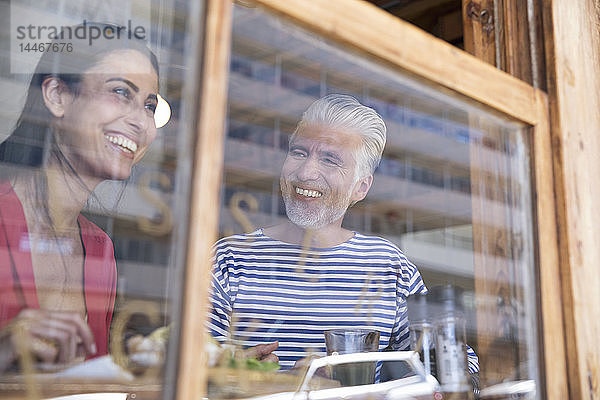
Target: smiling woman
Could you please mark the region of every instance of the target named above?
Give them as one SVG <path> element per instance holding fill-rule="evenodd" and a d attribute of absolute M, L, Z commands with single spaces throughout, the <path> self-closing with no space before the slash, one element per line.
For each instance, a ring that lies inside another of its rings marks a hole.
<path fill-rule="evenodd" d="M 93 181 L 101 181 L 105 179 L 125 179 L 130 175 L 132 165 L 141 158 L 156 135 L 156 128 L 154 122 L 154 113 L 157 103 L 157 74 L 151 72 L 151 66 L 147 57 L 136 50 L 117 50 L 107 54 L 104 58 L 85 73 L 77 95 L 62 90 L 60 81 L 46 79 L 42 85 L 42 91 L 48 90 L 46 102 L 50 110 L 57 118 L 57 139 L 65 157 L 73 163 L 79 163 L 75 170 Z M 150 73 L 140 73 L 139 67 L 145 69 Z"/>
<path fill-rule="evenodd" d="M 47 52 L 42 55 L 31 81 L 24 109 L 13 132 L 0 146 L 0 240 L 0 371 L 10 368 L 22 354 L 31 354 L 40 366 L 53 367 L 108 353 L 108 336 L 115 298 L 117 276 L 112 241 L 101 229 L 80 214 L 96 185 L 107 179 L 128 179 L 133 166 L 141 159 L 156 136 L 154 116 L 158 100 L 158 65 L 156 57 L 143 43 L 124 35 L 120 38 L 98 38 L 92 45 L 85 40 L 73 40 L 73 52 Z"/>

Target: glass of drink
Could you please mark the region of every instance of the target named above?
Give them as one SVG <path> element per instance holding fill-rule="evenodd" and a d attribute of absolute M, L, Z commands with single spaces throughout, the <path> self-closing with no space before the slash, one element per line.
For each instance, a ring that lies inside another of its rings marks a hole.
<path fill-rule="evenodd" d="M 345 354 L 354 353 L 378 351 L 380 334 L 378 331 L 366 329 L 338 329 L 334 330 L 324 331 L 327 355 Z M 374 383 L 376 366 L 376 362 L 363 362 L 334 365 L 332 368 L 332 378 L 339 381 L 342 386 L 352 386 L 370 384 Z"/>

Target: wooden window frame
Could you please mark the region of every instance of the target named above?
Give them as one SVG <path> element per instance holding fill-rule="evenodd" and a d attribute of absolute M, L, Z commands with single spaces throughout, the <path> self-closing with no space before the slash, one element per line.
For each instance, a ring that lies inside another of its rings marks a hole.
<path fill-rule="evenodd" d="M 532 176 L 536 238 L 539 311 L 542 398 L 560 400 L 568 398 L 567 372 L 561 292 L 552 155 L 547 94 L 529 85 L 389 14 L 368 3 L 357 0 L 252 0 L 254 4 L 323 37 L 446 92 L 455 93 L 531 127 Z M 232 3 L 227 0 L 206 0 L 206 23 L 197 129 L 196 158 L 193 171 L 189 236 L 185 285 L 185 302 L 181 318 L 180 354 L 176 390 L 178 399 L 195 398 L 206 392 L 206 361 L 203 349 L 211 265 L 210 250 L 217 236 L 219 200 L 223 163 L 229 58 L 231 45 Z"/>

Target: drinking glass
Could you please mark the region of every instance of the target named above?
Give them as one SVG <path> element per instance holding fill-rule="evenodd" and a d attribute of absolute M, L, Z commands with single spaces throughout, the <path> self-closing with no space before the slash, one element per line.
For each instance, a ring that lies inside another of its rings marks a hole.
<path fill-rule="evenodd" d="M 334 330 L 324 331 L 327 355 L 345 354 L 354 353 L 378 351 L 380 334 L 378 331 L 366 329 L 338 329 Z M 370 384 L 374 383 L 375 378 L 376 362 L 362 362 L 360 363 L 353 363 L 334 365 L 331 370 L 333 379 L 338 380 L 342 386 L 352 386 Z"/>

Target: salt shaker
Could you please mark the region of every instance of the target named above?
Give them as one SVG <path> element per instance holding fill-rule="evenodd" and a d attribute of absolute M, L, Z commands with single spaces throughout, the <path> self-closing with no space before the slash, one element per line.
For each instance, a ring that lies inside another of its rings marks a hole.
<path fill-rule="evenodd" d="M 407 301 L 409 323 L 410 341 L 410 350 L 418 352 L 426 373 L 437 377 L 434 331 L 434 328 L 428 307 L 427 296 L 418 294 L 409 297 Z"/>
<path fill-rule="evenodd" d="M 473 398 L 473 392 L 467 376 L 466 326 L 461 307 L 457 306 L 455 289 L 449 285 L 432 288 L 431 299 L 435 305 L 433 313 L 436 317 L 433 322 L 435 333 L 435 349 L 437 372 L 436 376 L 445 394 L 445 398 L 468 399 Z"/>

